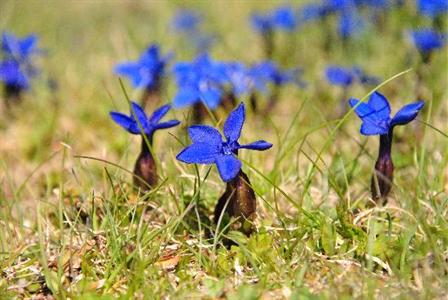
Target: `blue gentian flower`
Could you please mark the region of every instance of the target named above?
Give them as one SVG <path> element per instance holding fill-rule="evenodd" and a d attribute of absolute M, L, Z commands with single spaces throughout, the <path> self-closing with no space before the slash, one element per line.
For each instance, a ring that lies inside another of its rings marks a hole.
<path fill-rule="evenodd" d="M 18 90 L 24 90 L 28 89 L 30 85 L 29 80 L 30 76 L 29 76 L 21 69 L 20 64 L 15 60 L 11 59 L 9 60 L 5 60 L 0 62 L 0 79 L 4 84 L 14 88 Z"/>
<path fill-rule="evenodd" d="M 250 19 L 251 23 L 252 26 L 254 30 L 262 34 L 266 34 L 272 32 L 275 24 L 275 22 L 272 16 L 271 15 L 253 14 L 252 14 Z"/>
<path fill-rule="evenodd" d="M 250 75 L 249 70 L 243 63 L 237 62 L 230 62 L 225 64 L 226 74 L 229 83 L 231 88 L 231 91 L 235 96 L 240 97 L 246 94 L 248 94 L 252 91 L 254 86 L 252 77 Z"/>
<path fill-rule="evenodd" d="M 273 145 L 263 140 L 261 140 L 248 144 L 240 145 L 238 141 L 240 137 L 245 118 L 245 107 L 242 102 L 234 111 L 230 113 L 224 125 L 223 131 L 225 138 L 224 142 L 219 131 L 212 127 L 204 125 L 192 125 L 188 130 L 190 138 L 193 143 L 178 154 L 176 158 L 180 161 L 191 164 L 216 164 L 220 175 L 223 181 L 228 182 L 235 178 L 240 171 L 242 165 L 240 160 L 237 159 L 238 149 L 248 149 L 260 151 L 270 149 Z"/>
<path fill-rule="evenodd" d="M 199 13 L 193 10 L 180 10 L 178 11 L 177 11 L 172 21 L 172 27 L 175 31 L 180 32 L 193 32 L 198 30 L 198 26 L 202 22 L 202 18 Z"/>
<path fill-rule="evenodd" d="M 213 61 L 208 54 L 201 54 L 192 62 L 180 62 L 175 65 L 173 70 L 178 87 L 178 91 L 173 101 L 173 105 L 178 108 L 187 106 L 202 102 L 206 104 L 210 109 L 214 109 L 219 105 L 221 97 L 223 94 L 223 87 L 228 81 L 225 65 L 221 63 Z"/>
<path fill-rule="evenodd" d="M 446 0 L 417 0 L 417 4 L 418 10 L 422 15 L 428 16 L 432 18 L 434 18 L 444 13 L 448 12 L 448 1 Z"/>
<path fill-rule="evenodd" d="M 17 93 L 30 87 L 30 80 L 37 74 L 37 70 L 34 66 L 32 60 L 35 54 L 39 54 L 43 51 L 37 47 L 38 37 L 33 34 L 23 38 L 19 38 L 9 33 L 4 32 L 2 35 L 2 43 L 1 48 L 4 59 L 0 63 L 0 79 L 11 91 L 15 91 Z"/>
<path fill-rule="evenodd" d="M 441 48 L 445 45 L 446 41 L 446 36 L 443 34 L 438 32 L 431 29 L 422 29 L 411 32 L 413 42 L 416 48 L 423 54 L 427 54 L 432 52 L 433 50 Z"/>
<path fill-rule="evenodd" d="M 321 19 L 327 16 L 331 13 L 329 6 L 324 3 L 309 3 L 309 4 L 302 6 L 297 13 L 297 23 L 302 24 L 307 22 Z"/>
<path fill-rule="evenodd" d="M 390 116 L 391 111 L 390 106 L 386 98 L 378 92 L 374 92 L 369 98 L 368 103 L 363 103 L 356 99 L 350 99 L 349 104 L 355 111 L 362 121 L 360 132 L 364 135 L 379 135 L 380 139 L 378 157 L 375 166 L 375 173 L 371 181 L 371 189 L 372 197 L 375 201 L 386 200 L 387 196 L 390 191 L 392 186 L 394 167 L 391 154 L 393 135 L 393 130 L 396 125 L 404 125 L 415 119 L 419 112 L 424 107 L 424 102 L 420 101 L 406 105 L 397 112 L 394 117 Z"/>
<path fill-rule="evenodd" d="M 420 101 L 406 105 L 399 110 L 392 119 L 390 116 L 391 111 L 390 106 L 386 98 L 378 92 L 374 92 L 369 98 L 368 103 L 359 103 L 360 101 L 356 99 L 350 99 L 349 103 L 352 108 L 356 106 L 355 111 L 358 116 L 362 119 L 362 123 L 360 131 L 362 135 L 381 135 L 388 134 L 393 127 L 397 125 L 404 125 L 412 121 L 416 117 L 418 113 L 424 106 L 424 102 Z"/>
<path fill-rule="evenodd" d="M 350 86 L 353 82 L 355 78 L 353 74 L 352 69 L 344 68 L 339 66 L 333 65 L 327 67 L 325 72 L 327 80 L 332 84 L 335 85 L 346 87 Z"/>
<path fill-rule="evenodd" d="M 297 26 L 297 18 L 295 10 L 290 6 L 281 6 L 274 10 L 273 15 L 273 19 L 276 26 L 280 29 L 288 31 L 293 31 Z"/>
<path fill-rule="evenodd" d="M 283 70 L 276 64 L 273 61 L 267 60 L 254 65 L 251 69 L 249 73 L 253 78 L 254 83 L 258 90 L 263 91 L 266 89 L 266 83 L 271 82 L 275 85 L 279 86 L 291 83 L 298 85 L 296 86 L 304 87 L 305 83 L 301 79 L 302 70 L 299 68 L 295 68 L 287 70 Z"/>
<path fill-rule="evenodd" d="M 131 102 L 131 112 L 129 116 L 125 114 L 117 112 L 111 112 L 110 115 L 113 120 L 127 131 L 132 134 L 144 134 L 148 136 L 148 137 L 152 137 L 154 132 L 160 129 L 165 129 L 170 128 L 176 126 L 180 123 L 178 120 L 171 120 L 164 122 L 160 122 L 163 117 L 167 114 L 170 109 L 170 105 L 164 105 L 159 108 L 149 117 L 146 114 L 141 106 L 134 102 Z"/>
<path fill-rule="evenodd" d="M 43 52 L 37 46 L 38 41 L 38 37 L 34 34 L 29 35 L 23 38 L 19 38 L 10 33 L 4 32 L 2 35 L 2 51 L 5 55 L 8 60 L 12 58 L 18 60 L 16 61 L 28 60 L 33 54 L 37 54 Z"/>
<path fill-rule="evenodd" d="M 122 76 L 128 77 L 135 88 L 145 88 L 150 89 L 156 87 L 160 82 L 161 77 L 164 75 L 165 68 L 172 55 L 170 54 L 162 56 L 158 45 L 152 43 L 144 52 L 137 61 L 133 61 L 119 64 L 114 68 L 115 73 Z"/>
<path fill-rule="evenodd" d="M 361 15 L 357 13 L 357 12 L 353 10 L 354 11 L 343 12 L 340 16 L 338 27 L 338 32 L 339 36 L 345 39 L 349 38 L 358 34 L 364 29 L 365 23 Z"/>

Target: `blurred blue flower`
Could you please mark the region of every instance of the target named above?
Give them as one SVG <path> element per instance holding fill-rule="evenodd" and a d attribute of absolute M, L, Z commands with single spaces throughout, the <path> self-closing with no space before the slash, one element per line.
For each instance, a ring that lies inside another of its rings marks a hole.
<path fill-rule="evenodd" d="M 156 87 L 159 83 L 161 78 L 164 74 L 165 68 L 172 55 L 170 54 L 161 57 L 159 46 L 155 44 L 151 44 L 144 52 L 137 61 L 132 61 L 119 64 L 115 66 L 114 71 L 116 74 L 127 77 L 135 88 L 151 88 Z"/>
<path fill-rule="evenodd" d="M 428 16 L 432 18 L 434 18 L 444 13 L 448 12 L 448 1 L 446 0 L 417 0 L 417 7 L 419 12 L 423 15 Z"/>
<path fill-rule="evenodd" d="M 237 62 L 229 62 L 225 64 L 225 72 L 229 83 L 231 88 L 231 91 L 235 96 L 240 97 L 245 94 L 249 94 L 253 89 L 253 80 L 250 75 L 249 70 L 243 63 Z"/>
<path fill-rule="evenodd" d="M 188 106 L 203 101 L 210 109 L 214 109 L 219 105 L 223 91 L 223 87 L 228 81 L 225 64 L 213 61 L 208 54 L 201 54 L 192 62 L 180 62 L 175 65 L 173 70 L 176 80 L 178 88 L 178 91 L 173 101 L 173 105 L 177 108 Z"/>
<path fill-rule="evenodd" d="M 251 15 L 251 19 L 250 19 L 253 29 L 259 33 L 264 34 L 272 32 L 274 28 L 275 22 L 273 17 L 272 16 L 268 14 L 264 15 L 255 13 Z"/>
<path fill-rule="evenodd" d="M 113 120 L 116 123 L 132 134 L 141 134 L 143 133 L 149 137 L 152 137 L 153 133 L 157 130 L 170 128 L 176 126 L 180 123 L 178 120 L 171 120 L 164 122 L 159 121 L 167 114 L 170 109 L 170 105 L 164 105 L 159 108 L 149 117 L 146 114 L 141 106 L 134 102 L 131 102 L 131 111 L 129 116 L 125 114 L 117 112 L 111 112 L 110 115 Z"/>
<path fill-rule="evenodd" d="M 290 6 L 281 6 L 279 7 L 273 11 L 273 17 L 275 25 L 279 28 L 288 31 L 293 31 L 297 26 L 297 18 L 295 10 Z"/>
<path fill-rule="evenodd" d="M 176 12 L 175 16 L 174 16 L 171 24 L 174 31 L 179 32 L 193 32 L 198 30 L 198 26 L 202 22 L 202 18 L 199 13 L 193 10 L 180 10 Z"/>
<path fill-rule="evenodd" d="M 3 53 L 7 59 L 14 59 L 18 61 L 25 61 L 31 58 L 31 55 L 40 53 L 43 51 L 37 47 L 38 37 L 34 34 L 29 35 L 23 38 L 19 38 L 7 32 L 3 32 L 2 37 L 2 49 L 1 47 Z"/>
<path fill-rule="evenodd" d="M 307 22 L 321 19 L 327 16 L 331 13 L 331 10 L 329 6 L 324 3 L 310 3 L 308 4 L 303 6 L 298 10 L 297 15 L 297 20 L 298 24 L 302 24 Z"/>
<path fill-rule="evenodd" d="M 15 59 L 5 60 L 0 62 L 0 79 L 4 84 L 15 88 L 19 90 L 24 90 L 28 89 L 30 85 L 29 80 L 30 76 L 29 76 L 24 72 L 22 70 L 19 63 Z"/>
<path fill-rule="evenodd" d="M 390 106 L 386 98 L 378 92 L 374 92 L 369 98 L 367 103 L 360 102 L 359 100 L 353 98 L 349 100 L 349 104 L 352 108 L 355 107 L 355 111 L 362 121 L 360 132 L 364 135 L 383 135 L 388 134 L 393 127 L 397 125 L 405 125 L 415 119 L 417 115 L 424 105 L 424 101 L 420 101 L 403 106 L 395 115 L 392 119 L 390 116 L 391 111 Z"/>
<path fill-rule="evenodd" d="M 358 34 L 365 28 L 365 22 L 360 14 L 359 14 L 355 11 L 351 11 L 347 12 L 344 12 L 340 15 L 338 27 L 338 32 L 339 36 L 345 39 L 349 38 Z"/>
<path fill-rule="evenodd" d="M 32 34 L 23 38 L 19 38 L 9 33 L 3 32 L 2 37 L 2 43 L 1 48 L 4 59 L 0 63 L 0 79 L 4 84 L 14 88 L 18 91 L 28 89 L 30 86 L 30 81 L 38 72 L 36 68 L 34 67 L 32 59 L 35 54 L 41 54 L 42 50 L 37 47 L 38 39 L 36 35 Z"/>
<path fill-rule="evenodd" d="M 446 36 L 443 34 L 438 32 L 431 29 L 422 29 L 411 32 L 412 39 L 415 46 L 420 52 L 425 54 L 427 53 L 431 53 L 433 50 L 441 48 L 445 45 L 446 41 Z"/>
<path fill-rule="evenodd" d="M 230 113 L 224 125 L 223 131 L 226 139 L 224 142 L 219 131 L 212 127 L 204 125 L 192 125 L 188 130 L 190 138 L 193 143 L 180 152 L 176 158 L 180 161 L 190 164 L 216 164 L 220 175 L 223 181 L 228 182 L 235 178 L 238 174 L 242 165 L 241 161 L 237 159 L 238 149 L 246 149 L 262 151 L 271 148 L 273 145 L 265 141 L 261 140 L 248 144 L 240 145 L 238 141 L 240 137 L 245 118 L 245 107 L 242 102 L 234 111 Z"/>
<path fill-rule="evenodd" d="M 327 79 L 331 84 L 346 87 L 350 86 L 353 82 L 355 78 L 351 68 L 346 68 L 334 65 L 331 65 L 326 68 L 325 74 Z"/>
<path fill-rule="evenodd" d="M 300 87 L 305 87 L 306 83 L 301 79 L 302 71 L 300 68 L 296 68 L 287 70 L 283 70 L 276 64 L 272 61 L 268 60 L 259 63 L 255 65 L 250 69 L 249 74 L 253 78 L 254 87 L 263 92 L 266 90 L 266 85 L 270 82 L 275 85 L 279 86 L 287 84 L 295 84 Z"/>

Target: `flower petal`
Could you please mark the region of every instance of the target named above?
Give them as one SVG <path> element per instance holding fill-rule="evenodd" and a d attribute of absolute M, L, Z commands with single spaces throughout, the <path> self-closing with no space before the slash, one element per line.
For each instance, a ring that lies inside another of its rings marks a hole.
<path fill-rule="evenodd" d="M 350 99 L 349 100 L 349 104 L 352 108 L 356 106 L 355 110 L 356 114 L 361 118 L 365 118 L 364 117 L 374 113 L 374 111 L 370 106 L 363 102 L 361 102 L 358 106 L 358 104 L 360 101 L 356 99 L 352 98 Z"/>
<path fill-rule="evenodd" d="M 375 114 L 378 118 L 385 119 L 389 119 L 391 110 L 389 104 L 387 100 L 383 95 L 378 92 L 375 92 L 369 97 L 368 104 L 375 112 Z"/>
<path fill-rule="evenodd" d="M 194 143 L 183 150 L 178 154 L 176 158 L 180 161 L 187 163 L 209 164 L 214 163 L 216 158 L 221 155 L 220 148 L 215 145 L 211 145 L 207 143 Z"/>
<path fill-rule="evenodd" d="M 210 126 L 204 125 L 193 125 L 188 128 L 188 132 L 191 139 L 193 143 L 207 143 L 221 147 L 222 145 L 222 139 L 221 135 L 218 130 Z"/>
<path fill-rule="evenodd" d="M 149 119 L 150 123 L 151 123 L 154 125 L 158 123 L 168 112 L 171 108 L 172 107 L 168 104 L 167 104 L 160 107 L 156 110 L 153 113 Z"/>
<path fill-rule="evenodd" d="M 233 142 L 238 141 L 239 138 L 241 134 L 242 127 L 244 123 L 245 119 L 245 107 L 243 103 L 241 103 L 235 110 L 230 113 L 224 125 L 223 131 L 225 136 L 229 142 Z"/>
<path fill-rule="evenodd" d="M 199 101 L 199 96 L 197 90 L 192 88 L 186 87 L 182 88 L 180 88 L 175 97 L 173 101 L 173 105 L 175 108 L 179 108 L 183 107 L 188 106 Z"/>
<path fill-rule="evenodd" d="M 226 182 L 230 181 L 235 178 L 238 174 L 241 168 L 242 163 L 233 155 L 221 155 L 215 160 L 221 179 Z"/>
<path fill-rule="evenodd" d="M 141 132 L 140 131 L 134 119 L 124 114 L 117 112 L 110 112 L 110 115 L 114 122 L 116 123 L 132 134 L 138 134 Z"/>
<path fill-rule="evenodd" d="M 420 110 L 422 109 L 424 105 L 424 101 L 420 101 L 406 105 L 399 110 L 395 115 L 391 121 L 391 126 L 399 125 L 403 125 L 408 123 L 415 119 Z"/>
<path fill-rule="evenodd" d="M 123 76 L 128 77 L 134 87 L 139 88 L 137 87 L 142 87 L 144 82 L 142 75 L 141 77 L 140 68 L 141 68 L 140 64 L 133 62 L 130 62 L 126 63 L 122 63 L 115 66 L 114 71 L 117 74 Z"/>
<path fill-rule="evenodd" d="M 266 150 L 272 147 L 273 145 L 270 143 L 264 140 L 259 140 L 249 144 L 241 145 L 239 148 L 254 150 L 261 151 Z"/>
<path fill-rule="evenodd" d="M 155 130 L 171 128 L 176 126 L 180 124 L 180 121 L 176 120 L 172 119 L 174 120 L 171 120 L 154 125 L 154 132 Z"/>
<path fill-rule="evenodd" d="M 131 116 L 137 121 L 137 125 L 142 127 L 145 132 L 148 128 L 148 120 L 146 114 L 141 106 L 137 104 L 138 103 L 132 101 L 131 104 Z"/>
<path fill-rule="evenodd" d="M 390 127 L 388 123 L 381 120 L 379 120 L 373 117 L 363 118 L 363 122 L 360 130 L 361 134 L 366 135 L 381 135 L 386 134 L 390 131 L 389 130 Z"/>

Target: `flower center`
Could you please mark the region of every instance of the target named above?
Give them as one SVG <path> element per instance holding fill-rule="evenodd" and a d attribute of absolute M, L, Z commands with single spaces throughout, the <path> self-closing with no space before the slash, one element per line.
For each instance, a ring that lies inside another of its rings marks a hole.
<path fill-rule="evenodd" d="M 238 151 L 239 146 L 238 142 L 235 141 L 230 143 L 228 142 L 224 142 L 222 147 L 224 155 L 230 155 L 236 153 L 237 149 Z"/>

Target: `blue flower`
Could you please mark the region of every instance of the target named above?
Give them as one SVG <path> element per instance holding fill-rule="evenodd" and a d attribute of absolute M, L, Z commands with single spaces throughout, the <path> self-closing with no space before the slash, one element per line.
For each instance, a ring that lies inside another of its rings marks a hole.
<path fill-rule="evenodd" d="M 265 91 L 267 83 L 271 82 L 275 85 L 279 86 L 292 83 L 304 88 L 305 84 L 301 79 L 302 70 L 299 68 L 295 68 L 287 70 L 283 70 L 276 64 L 272 61 L 267 60 L 254 65 L 251 69 L 249 73 L 252 77 L 256 88 L 261 91 Z"/>
<path fill-rule="evenodd" d="M 302 6 L 297 14 L 297 21 L 300 25 L 307 22 L 321 19 L 329 15 L 331 11 L 329 8 L 329 6 L 322 3 L 312 3 Z"/>
<path fill-rule="evenodd" d="M 175 15 L 172 21 L 172 27 L 175 31 L 180 32 L 193 32 L 198 30 L 198 26 L 202 21 L 202 17 L 196 11 L 192 10 L 179 10 Z"/>
<path fill-rule="evenodd" d="M 142 108 L 136 102 L 131 102 L 131 112 L 129 116 L 125 114 L 117 112 L 111 112 L 110 115 L 113 120 L 119 125 L 132 134 L 141 134 L 143 133 L 149 137 L 151 137 L 156 130 L 170 128 L 176 126 L 180 123 L 178 120 L 171 120 L 164 122 L 160 122 L 163 117 L 167 114 L 170 109 L 170 105 L 164 105 L 159 108 L 148 118 L 146 114 Z"/>
<path fill-rule="evenodd" d="M 232 92 L 235 96 L 240 97 L 245 94 L 249 94 L 253 90 L 253 86 L 254 86 L 252 77 L 251 77 L 248 69 L 243 63 L 237 62 L 229 62 L 225 64 L 225 70 Z"/>
<path fill-rule="evenodd" d="M 327 67 L 325 72 L 327 80 L 332 84 L 335 85 L 346 87 L 350 86 L 353 82 L 355 78 L 353 74 L 352 69 L 349 69 L 334 65 L 332 65 Z"/>
<path fill-rule="evenodd" d="M 417 0 L 417 4 L 418 10 L 422 15 L 428 16 L 432 18 L 434 18 L 441 14 L 448 12 L 448 1 L 446 0 Z"/>
<path fill-rule="evenodd" d="M 360 132 L 364 135 L 383 135 L 388 134 L 393 127 L 397 125 L 405 125 L 415 119 L 417 115 L 424 105 L 424 101 L 420 101 L 406 105 L 397 112 L 393 118 L 390 117 L 391 110 L 388 101 L 383 95 L 378 92 L 374 92 L 369 98 L 368 103 L 363 103 L 356 99 L 350 99 L 349 104 L 352 108 L 355 107 L 355 111 L 362 121 Z"/>
<path fill-rule="evenodd" d="M 271 15 L 267 14 L 266 15 L 258 14 L 251 14 L 251 20 L 250 18 L 251 24 L 254 30 L 262 34 L 264 34 L 272 32 L 274 28 L 275 23 L 274 19 Z"/>
<path fill-rule="evenodd" d="M 225 65 L 214 61 L 206 54 L 201 54 L 192 62 L 180 62 L 175 65 L 173 70 L 178 87 L 178 91 L 173 101 L 173 105 L 178 108 L 188 106 L 203 101 L 210 109 L 214 109 L 219 105 L 221 97 L 223 94 L 223 87 L 228 81 Z"/>
<path fill-rule="evenodd" d="M 172 55 L 161 56 L 159 46 L 155 44 L 151 44 L 145 51 L 138 60 L 119 64 L 114 68 L 114 72 L 119 75 L 127 77 L 131 80 L 132 85 L 137 88 L 151 88 L 156 87 L 159 83 L 160 79 L 164 74 L 165 68 Z"/>
<path fill-rule="evenodd" d="M 365 27 L 365 23 L 362 17 L 354 10 L 353 11 L 343 12 L 340 16 L 338 28 L 338 33 L 342 38 L 346 39 L 360 33 L 364 28 Z"/>
<path fill-rule="evenodd" d="M 276 26 L 281 29 L 288 31 L 293 31 L 297 26 L 297 18 L 296 13 L 292 7 L 290 6 L 281 6 L 274 10 L 273 15 L 273 19 Z"/>
<path fill-rule="evenodd" d="M 38 38 L 34 33 L 23 38 L 19 38 L 9 33 L 4 32 L 2 35 L 2 51 L 5 55 L 7 59 L 14 59 L 18 61 L 25 61 L 29 59 L 33 54 L 37 54 L 43 51 L 37 48 Z"/>
<path fill-rule="evenodd" d="M 238 160 L 237 155 L 239 149 L 248 149 L 260 151 L 270 149 L 273 145 L 265 141 L 261 140 L 248 144 L 240 145 L 238 141 L 240 137 L 242 128 L 245 120 L 245 107 L 242 102 L 234 111 L 230 113 L 224 125 L 223 131 L 226 140 L 224 141 L 219 131 L 212 127 L 204 125 L 192 125 L 188 130 L 190 138 L 193 143 L 180 152 L 177 156 L 177 160 L 191 164 L 216 164 L 220 175 L 223 181 L 228 182 L 235 178 L 241 169 L 241 162 Z"/>
<path fill-rule="evenodd" d="M 411 32 L 413 42 L 415 46 L 420 52 L 425 54 L 430 53 L 434 50 L 441 48 L 445 45 L 446 41 L 446 36 L 443 34 L 433 30 L 429 29 L 422 29 Z"/>
<path fill-rule="evenodd" d="M 19 63 L 16 60 L 11 59 L 5 60 L 0 62 L 0 81 L 9 86 L 17 88 L 19 90 L 24 90 L 28 89 L 30 85 L 29 81 L 29 77 L 26 72 L 22 70 Z"/>

